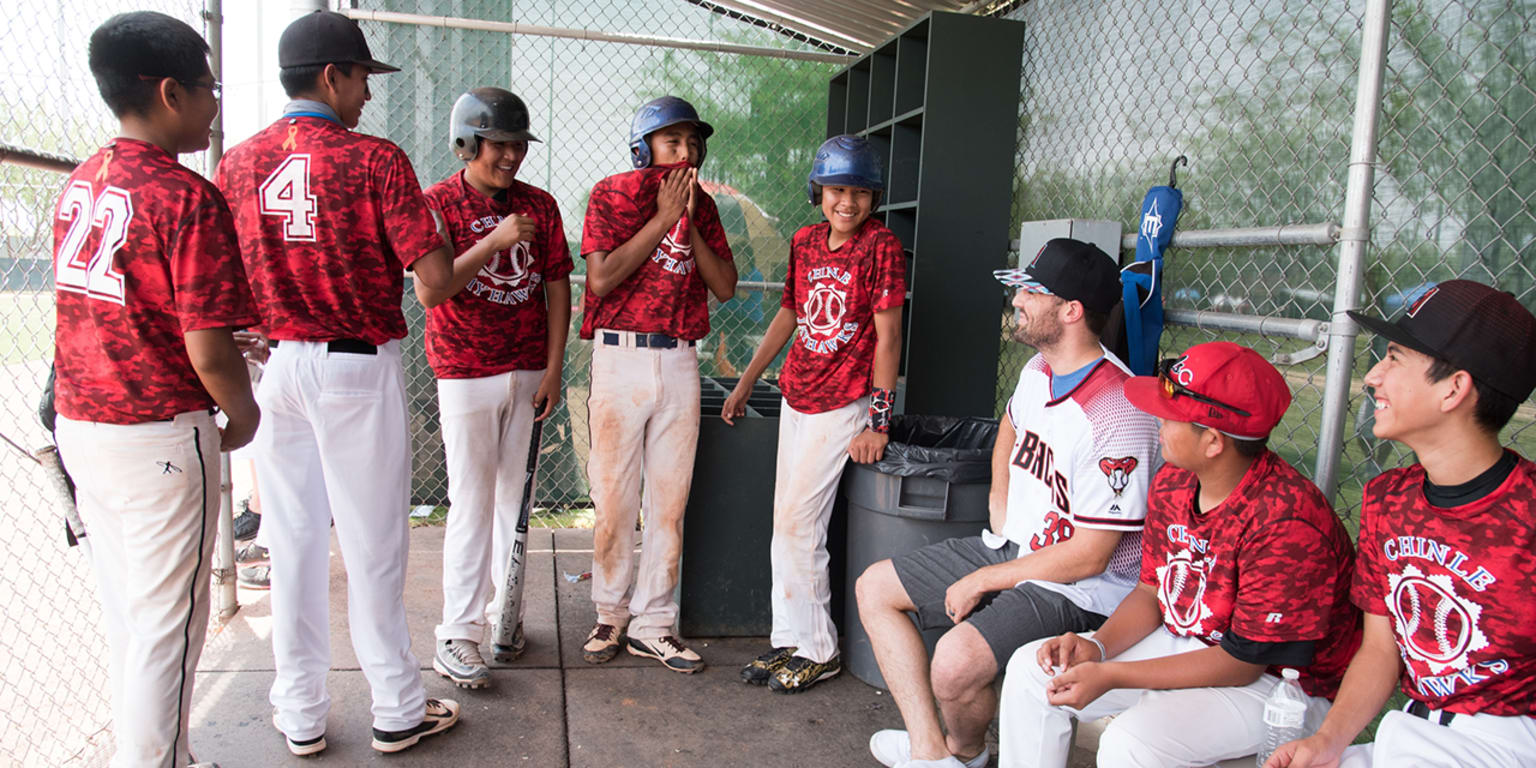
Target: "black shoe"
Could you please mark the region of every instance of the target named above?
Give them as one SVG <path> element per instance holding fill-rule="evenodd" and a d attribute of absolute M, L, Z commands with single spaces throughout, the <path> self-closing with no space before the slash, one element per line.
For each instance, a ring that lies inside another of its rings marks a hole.
<path fill-rule="evenodd" d="M 793 655 L 797 649 L 793 647 L 775 647 L 747 664 L 742 669 L 740 675 L 743 682 L 755 685 L 767 685 L 769 681 L 774 675 Z"/>
<path fill-rule="evenodd" d="M 773 677 L 768 684 L 770 689 L 778 693 L 797 693 L 805 690 L 820 681 L 834 677 L 841 672 L 840 657 L 835 657 L 825 663 L 816 663 L 805 657 L 795 656 L 788 661 Z"/>
<path fill-rule="evenodd" d="M 257 535 L 261 522 L 261 514 L 250 509 L 248 501 L 241 501 L 242 511 L 234 517 L 233 524 L 234 538 L 238 541 L 244 541 L 252 539 Z"/>
<path fill-rule="evenodd" d="M 456 701 L 445 699 L 441 700 L 429 698 L 426 702 L 426 709 L 423 721 L 414 727 L 400 731 L 384 731 L 374 728 L 372 745 L 375 750 L 387 753 L 399 752 L 413 746 L 423 737 L 443 732 L 455 725 L 459 716 L 460 708 Z"/>

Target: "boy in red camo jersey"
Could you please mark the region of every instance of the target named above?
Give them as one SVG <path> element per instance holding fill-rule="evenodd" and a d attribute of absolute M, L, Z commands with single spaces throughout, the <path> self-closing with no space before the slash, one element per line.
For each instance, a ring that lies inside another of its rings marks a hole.
<path fill-rule="evenodd" d="M 1315 735 L 1280 747 L 1266 768 L 1326 766 L 1418 766 L 1488 768 L 1536 765 L 1536 534 L 1536 464 L 1499 443 L 1499 433 L 1536 387 L 1536 317 L 1511 294 L 1468 280 L 1451 280 L 1430 288 L 1393 324 L 1352 310 L 1351 318 L 1388 341 L 1386 356 L 1364 377 L 1375 403 L 1374 435 L 1408 445 L 1419 463 L 1383 473 L 1368 483 L 1362 499 L 1358 567 L 1352 595 L 1366 615 L 1363 645 L 1350 664 L 1332 712 Z M 1404 711 L 1388 712 L 1378 727 L 1375 744 L 1345 748 L 1389 699 L 1395 683 L 1410 699 Z"/>
<path fill-rule="evenodd" d="M 1360 642 L 1359 611 L 1348 601 L 1355 554 L 1347 533 L 1318 489 L 1265 445 L 1292 399 L 1282 374 L 1252 350 L 1226 341 L 1193 346 L 1182 357 L 1163 361 L 1157 377 L 1135 377 L 1125 384 L 1126 397 L 1138 408 L 1160 418 L 1159 440 L 1165 464 L 1152 483 L 1142 541 L 1141 582 L 1092 636 L 1069 633 L 1023 646 L 1010 660 L 1003 689 L 1000 733 L 1002 766 L 1066 766 L 1073 720 L 1118 715 L 1104 733 L 1097 752 L 1100 766 L 1204 765 L 1254 753 L 1264 736 L 1262 710 L 1283 666 L 1298 668 L 1313 723 L 1326 711 L 1348 659 Z"/>
<path fill-rule="evenodd" d="M 864 138 L 845 135 L 828 140 L 817 151 L 809 178 L 811 203 L 818 204 L 827 221 L 800 229 L 793 241 L 781 305 L 760 346 L 721 411 L 727 423 L 742 415 L 755 382 L 795 334 L 780 381 L 785 403 L 781 416 L 771 551 L 773 627 L 770 650 L 742 668 L 742 680 L 784 693 L 796 693 L 840 672 L 836 630 L 831 617 L 826 533 L 840 476 L 848 459 L 863 463 L 879 460 L 885 448 L 900 354 L 901 309 L 905 299 L 905 258 L 900 241 L 880 221 L 870 218 L 883 185 L 883 162 Z"/>
<path fill-rule="evenodd" d="M 643 104 L 630 125 L 631 160 L 636 170 L 605 178 L 593 187 L 584 223 L 581 251 L 588 264 L 581 338 L 594 340 L 591 368 L 589 481 L 596 514 L 592 595 L 598 618 L 583 647 L 583 658 L 590 664 L 613 659 L 627 624 L 629 653 L 658 660 L 669 669 L 691 675 L 705 663 L 674 634 L 678 608 L 674 595 L 681 554 L 683 518 L 696 448 L 700 409 L 696 342 L 709 332 L 707 292 L 723 302 L 734 295 L 737 274 L 713 199 L 698 186 L 697 177 L 712 129 L 686 101 L 669 95 Z M 632 575 L 633 539 L 643 500 L 645 521 L 638 575 Z"/>
<path fill-rule="evenodd" d="M 80 516 L 88 527 L 109 649 L 116 767 L 183 766 L 190 762 L 188 729 L 194 677 L 210 617 L 208 588 L 219 498 L 219 454 L 251 441 L 260 417 L 232 330 L 258 322 L 225 200 L 211 183 L 176 162 L 176 154 L 207 149 L 219 91 L 207 63 L 208 46 L 189 25 L 161 13 L 137 12 L 113 16 L 90 36 L 89 62 L 103 99 L 121 123 L 119 135 L 72 172 L 55 209 L 56 347 L 56 433 L 62 458 L 73 470 Z M 230 418 L 221 435 L 214 422 L 214 405 Z"/>
<path fill-rule="evenodd" d="M 552 195 L 515 178 L 532 140 L 527 107 L 517 96 L 500 88 L 473 89 L 457 100 L 450 115 L 450 145 L 467 166 L 425 191 L 444 238 L 456 251 L 453 284 L 439 291 L 417 282 L 416 295 L 427 308 L 426 351 L 437 381 L 451 505 L 444 544 L 443 617 L 436 630 L 435 670 L 462 687 L 477 688 L 490 684 L 490 672 L 478 647 L 485 634 L 487 603 L 504 588 L 507 559 L 518 519 L 533 421 L 546 418 L 559 400 L 564 349 L 570 318 L 570 257 L 560 214 Z M 525 637 L 519 622 L 513 638 L 514 654 L 520 654 Z"/>
<path fill-rule="evenodd" d="M 399 340 L 408 332 L 401 308 L 404 268 L 434 291 L 449 286 L 454 258 L 437 229 L 410 162 L 400 148 L 387 140 L 352 132 L 370 95 L 368 75 L 398 70 L 373 59 L 357 22 L 329 11 L 314 11 L 289 24 L 279 41 L 280 81 L 291 99 L 282 118 L 225 154 L 216 178 L 229 200 L 255 297 L 273 347 L 258 395 L 268 419 L 253 445 L 265 508 L 263 525 L 270 543 L 275 678 L 271 692 L 275 724 L 296 756 L 322 752 L 330 700 L 325 687 L 329 658 L 329 538 L 332 519 L 348 572 L 348 605 L 352 640 L 373 695 L 373 748 L 394 753 L 455 725 L 460 708 L 452 700 L 427 699 L 406 625 L 403 590 L 408 544 L 410 445 Z"/>

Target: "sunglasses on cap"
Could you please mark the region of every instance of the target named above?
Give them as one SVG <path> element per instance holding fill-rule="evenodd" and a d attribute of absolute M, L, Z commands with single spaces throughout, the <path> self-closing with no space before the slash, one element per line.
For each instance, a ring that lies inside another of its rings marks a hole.
<path fill-rule="evenodd" d="M 1246 418 L 1252 415 L 1247 411 L 1232 405 L 1193 391 L 1177 380 L 1177 373 L 1173 370 L 1183 358 L 1168 358 L 1161 361 L 1158 366 L 1158 377 L 1161 384 L 1161 391 L 1164 398 L 1169 399 L 1180 397 L 1186 397 L 1198 402 L 1226 410 Z"/>

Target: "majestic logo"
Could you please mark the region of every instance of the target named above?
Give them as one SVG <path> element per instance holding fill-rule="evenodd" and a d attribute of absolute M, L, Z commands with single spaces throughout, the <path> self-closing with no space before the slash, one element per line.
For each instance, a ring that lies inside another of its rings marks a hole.
<path fill-rule="evenodd" d="M 1438 292 L 1439 288 L 1436 286 L 1428 289 L 1412 303 L 1406 313 L 1407 317 L 1415 317 L 1428 300 Z"/>
<path fill-rule="evenodd" d="M 1203 634 L 1201 627 L 1203 621 L 1211 617 L 1213 613 L 1203 600 L 1207 582 L 1207 569 L 1215 563 L 1186 549 L 1168 556 L 1166 565 L 1157 568 L 1158 582 L 1158 597 L 1168 621 L 1180 635 L 1188 636 Z"/>
<path fill-rule="evenodd" d="M 1392 612 L 1400 644 L 1407 657 L 1424 662 L 1432 673 L 1466 669 L 1468 665 L 1467 655 L 1486 647 L 1490 642 L 1477 626 L 1482 608 L 1477 603 L 1461 598 L 1456 591 L 1452 577 L 1447 574 L 1426 575 L 1414 565 L 1406 565 L 1401 573 L 1389 575 L 1388 609 Z"/>
<path fill-rule="evenodd" d="M 1116 496 L 1120 496 L 1128 485 L 1130 475 L 1138 465 L 1138 460 L 1132 456 L 1117 458 L 1102 457 L 1098 466 L 1106 476 L 1109 485 Z"/>
<path fill-rule="evenodd" d="M 1157 200 L 1153 199 L 1150 209 L 1143 215 L 1140 230 L 1141 236 L 1149 240 L 1156 240 L 1163 224 L 1162 217 L 1159 212 Z"/>

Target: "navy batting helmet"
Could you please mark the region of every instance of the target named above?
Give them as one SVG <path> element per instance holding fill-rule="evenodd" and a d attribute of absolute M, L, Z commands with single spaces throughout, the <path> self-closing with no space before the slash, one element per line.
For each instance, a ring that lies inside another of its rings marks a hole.
<path fill-rule="evenodd" d="M 495 141 L 540 141 L 528 131 L 530 120 L 528 109 L 520 98 L 503 88 L 483 87 L 474 89 L 460 96 L 452 108 L 450 119 L 450 145 L 456 156 L 466 162 L 477 156 L 480 138 Z"/>
<path fill-rule="evenodd" d="M 664 96 L 652 100 L 641 106 L 633 118 L 630 130 L 629 143 L 633 165 L 638 169 L 650 166 L 652 162 L 651 150 L 646 140 L 651 133 L 672 125 L 686 122 L 696 124 L 700 139 L 701 150 L 697 165 L 702 165 L 708 140 L 714 131 L 713 127 L 700 119 L 694 107 L 686 100 L 673 96 Z"/>
<path fill-rule="evenodd" d="M 834 137 L 823 143 L 816 153 L 808 180 L 808 195 L 812 204 L 820 204 L 821 188 L 826 185 L 859 187 L 881 192 L 884 188 L 883 160 L 866 138 L 846 134 Z"/>

